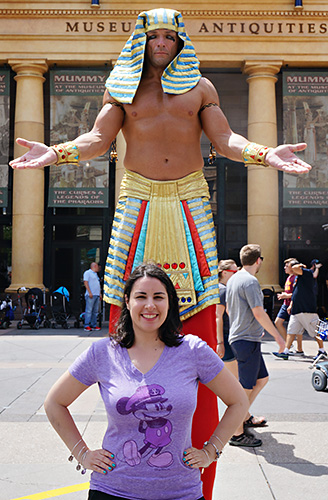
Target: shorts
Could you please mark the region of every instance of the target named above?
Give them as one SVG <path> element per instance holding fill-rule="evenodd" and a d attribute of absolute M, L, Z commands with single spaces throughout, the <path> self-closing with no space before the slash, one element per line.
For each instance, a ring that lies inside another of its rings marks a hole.
<path fill-rule="evenodd" d="M 232 349 L 236 357 L 238 364 L 238 370 L 239 380 L 243 388 L 250 390 L 254 388 L 258 379 L 262 379 L 268 377 L 268 373 L 261 351 L 261 343 L 259 342 L 242 340 L 236 340 L 231 345 Z"/>
<path fill-rule="evenodd" d="M 95 490 L 89 490 L 88 500 L 130 500 L 125 498 L 115 496 L 105 493 Z M 205 500 L 204 496 L 197 500 Z"/>
<path fill-rule="evenodd" d="M 288 306 L 285 304 L 283 304 L 280 309 L 277 315 L 277 317 L 282 319 L 286 321 L 289 321 L 290 317 L 290 315 L 287 311 Z"/>
<path fill-rule="evenodd" d="M 287 334 L 292 335 L 302 335 L 305 329 L 311 337 L 316 337 L 316 329 L 319 319 L 318 313 L 299 313 L 294 315 L 291 315 L 287 330 Z"/>
<path fill-rule="evenodd" d="M 234 354 L 228 341 L 228 338 L 229 334 L 224 334 L 224 343 L 225 353 L 222 359 L 222 361 L 226 362 L 230 362 L 235 360 L 236 359 Z"/>

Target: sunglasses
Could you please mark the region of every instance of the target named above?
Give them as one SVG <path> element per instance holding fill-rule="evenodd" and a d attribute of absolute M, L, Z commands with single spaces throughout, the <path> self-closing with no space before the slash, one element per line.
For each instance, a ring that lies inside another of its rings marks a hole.
<path fill-rule="evenodd" d="M 264 257 L 262 256 L 260 256 L 261 261 L 265 260 L 264 259 Z"/>
<path fill-rule="evenodd" d="M 236 270 L 232 270 L 228 269 L 224 271 L 227 271 L 225 272 L 235 273 L 238 271 Z"/>

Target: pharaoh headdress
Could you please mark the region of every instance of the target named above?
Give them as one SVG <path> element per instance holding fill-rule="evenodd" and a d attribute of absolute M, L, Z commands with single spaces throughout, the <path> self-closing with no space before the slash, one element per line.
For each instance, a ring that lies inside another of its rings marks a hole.
<path fill-rule="evenodd" d="M 137 19 L 134 31 L 127 42 L 106 82 L 106 87 L 113 98 L 122 103 L 132 103 L 138 87 L 142 74 L 146 41 L 146 32 L 157 29 L 167 29 L 174 30 L 183 41 L 184 45 L 182 49 L 164 71 L 161 80 L 163 91 L 169 94 L 183 94 L 195 87 L 201 77 L 199 70 L 199 62 L 192 44 L 189 37 L 185 31 L 185 27 L 181 13 L 170 9 L 161 8 L 140 13 Z"/>

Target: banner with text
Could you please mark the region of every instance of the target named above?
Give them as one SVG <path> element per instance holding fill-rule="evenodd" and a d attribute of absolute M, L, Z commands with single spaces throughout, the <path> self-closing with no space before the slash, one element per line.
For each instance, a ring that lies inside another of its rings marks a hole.
<path fill-rule="evenodd" d="M 50 71 L 51 113 L 51 145 L 73 140 L 78 136 L 90 131 L 94 123 L 96 117 L 102 106 L 102 102 L 108 70 L 97 70 L 55 69 Z M 79 166 L 68 164 L 50 167 L 49 194 L 48 206 L 53 207 L 108 207 L 109 161 L 109 155 L 107 154 L 92 160 L 80 162 Z"/>
<path fill-rule="evenodd" d="M 283 71 L 283 111 L 284 143 L 307 142 L 307 148 L 296 155 L 313 167 L 309 173 L 301 175 L 283 173 L 283 208 L 323 208 L 328 206 L 328 108 L 328 71 Z"/>
<path fill-rule="evenodd" d="M 0 207 L 4 208 L 7 207 L 8 201 L 8 182 L 9 168 L 8 164 L 9 158 L 9 134 L 10 130 L 9 126 L 10 116 L 10 85 L 9 70 L 3 69 L 0 68 Z"/>

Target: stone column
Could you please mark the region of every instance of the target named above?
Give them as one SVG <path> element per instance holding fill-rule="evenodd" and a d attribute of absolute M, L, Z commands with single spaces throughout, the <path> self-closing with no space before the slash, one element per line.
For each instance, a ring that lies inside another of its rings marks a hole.
<path fill-rule="evenodd" d="M 43 249 L 44 235 L 43 231 L 44 221 L 44 169 L 27 170 L 14 170 L 13 187 L 12 269 L 12 283 L 9 288 L 8 292 L 14 292 L 19 288 L 24 286 L 28 288 L 34 287 L 43 288 Z M 44 74 L 48 68 L 45 60 L 10 60 L 9 64 L 16 73 L 15 79 L 17 83 L 15 115 L 15 138 L 20 137 L 30 140 L 44 142 L 44 111 L 43 90 Z M 15 143 L 14 154 L 15 158 L 22 155 L 27 150 Z"/>
<path fill-rule="evenodd" d="M 278 171 L 269 167 L 248 166 L 248 242 L 261 244 L 262 254 L 266 258 L 258 276 L 262 287 L 273 286 L 277 289 L 279 288 L 279 210 L 278 187 Z M 249 85 L 248 130 L 248 137 L 250 141 L 274 147 L 277 143 L 276 101 L 275 92 L 276 74 L 280 71 L 282 61 L 245 61 L 244 66 L 244 71 L 248 76 L 247 81 Z"/>

